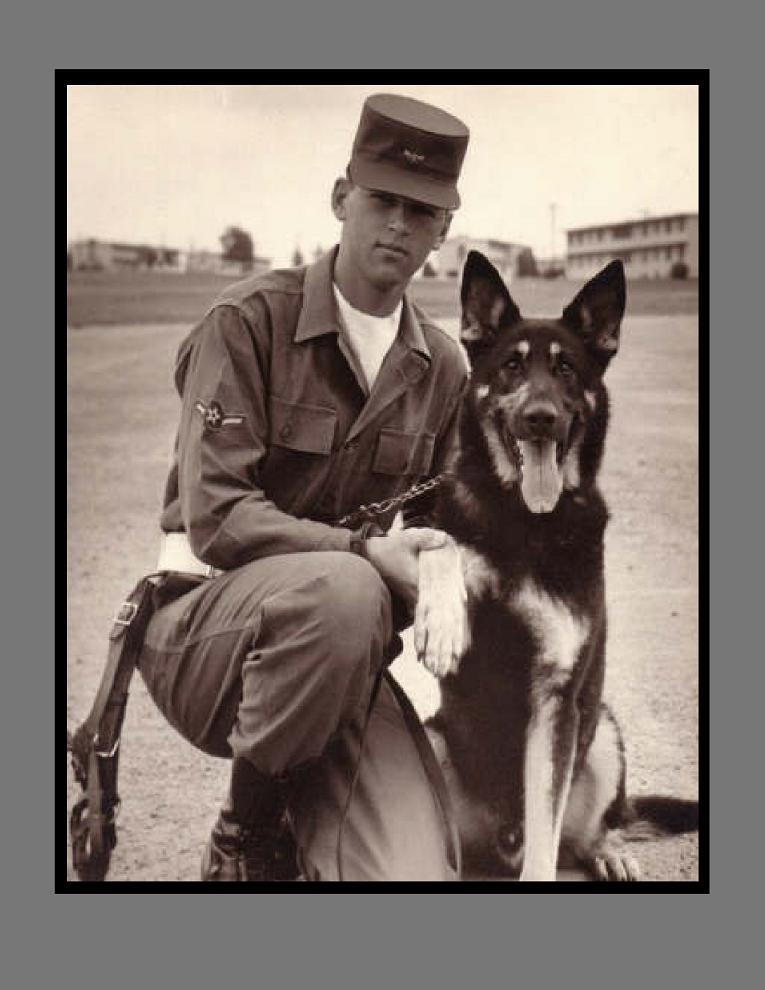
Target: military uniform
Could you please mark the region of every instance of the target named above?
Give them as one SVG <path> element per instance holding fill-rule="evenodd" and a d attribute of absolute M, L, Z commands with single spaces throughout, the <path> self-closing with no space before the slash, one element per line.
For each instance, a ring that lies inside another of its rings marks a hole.
<path fill-rule="evenodd" d="M 405 297 L 398 334 L 369 393 L 339 321 L 332 288 L 333 252 L 309 267 L 274 272 L 238 283 L 225 292 L 181 346 L 175 376 L 183 408 L 161 521 L 162 530 L 210 568 L 210 576 L 159 609 L 149 625 L 139 665 L 149 691 L 170 722 L 190 741 L 210 755 L 244 757 L 265 774 L 279 775 L 299 767 L 312 767 L 290 809 L 305 874 L 317 879 L 336 879 L 335 835 L 359 752 L 360 732 L 376 673 L 401 647 L 394 628 L 403 622 L 382 579 L 368 561 L 354 553 L 354 532 L 330 523 L 361 504 L 388 498 L 444 468 L 453 440 L 466 369 L 458 346 Z M 356 797 L 346 825 L 357 853 L 348 866 L 350 879 L 448 879 L 455 875 L 443 856 L 442 825 L 394 695 L 383 685 L 367 730 Z"/>

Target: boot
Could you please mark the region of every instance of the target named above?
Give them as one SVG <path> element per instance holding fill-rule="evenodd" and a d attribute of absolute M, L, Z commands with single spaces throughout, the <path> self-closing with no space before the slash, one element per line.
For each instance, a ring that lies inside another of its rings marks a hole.
<path fill-rule="evenodd" d="M 229 795 L 218 817 L 203 855 L 201 873 L 203 881 L 288 881 L 298 879 L 295 843 L 285 817 L 289 783 L 284 779 L 263 775 L 247 759 L 235 758 L 232 764 L 231 782 Z"/>

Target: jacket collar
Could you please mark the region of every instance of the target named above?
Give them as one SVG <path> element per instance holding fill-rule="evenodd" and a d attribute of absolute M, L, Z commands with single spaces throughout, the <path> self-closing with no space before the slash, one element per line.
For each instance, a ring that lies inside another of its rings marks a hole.
<path fill-rule="evenodd" d="M 332 287 L 334 265 L 337 252 L 336 246 L 307 268 L 303 288 L 303 302 L 294 335 L 295 343 L 301 343 L 329 333 L 342 334 L 342 328 L 337 310 Z M 431 355 L 419 320 L 413 306 L 405 293 L 403 300 L 400 334 L 400 340 L 410 349 L 418 352 L 430 360 Z"/>

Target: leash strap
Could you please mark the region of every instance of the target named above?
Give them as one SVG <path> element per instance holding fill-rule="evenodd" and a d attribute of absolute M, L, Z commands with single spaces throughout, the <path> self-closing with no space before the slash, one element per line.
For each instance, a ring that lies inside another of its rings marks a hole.
<path fill-rule="evenodd" d="M 73 735 L 68 735 L 67 747 L 71 754 L 74 776 L 85 792 L 83 798 L 74 806 L 70 818 L 70 832 L 74 870 L 82 881 L 102 881 L 107 874 L 112 850 L 116 845 L 115 817 L 119 802 L 117 790 L 118 756 L 121 729 L 124 719 L 129 686 L 141 649 L 146 629 L 154 611 L 154 592 L 160 580 L 158 574 L 142 578 L 117 612 L 110 634 L 107 660 L 91 711 Z"/>
<path fill-rule="evenodd" d="M 444 777 L 423 725 L 407 695 L 387 668 L 384 676 L 401 710 L 410 735 L 415 745 L 436 801 L 443 823 L 448 862 L 459 878 L 461 874 L 461 848 L 454 810 Z"/>
<path fill-rule="evenodd" d="M 362 726 L 359 752 L 339 825 L 336 849 L 336 860 L 339 882 L 344 881 L 343 862 L 343 842 L 345 826 L 361 770 L 364 746 L 371 716 L 383 679 L 387 682 L 402 713 L 407 729 L 416 749 L 427 778 L 442 820 L 448 863 L 459 879 L 461 872 L 461 850 L 458 831 L 452 804 L 442 772 L 421 721 L 407 695 L 387 668 L 383 668 L 376 676 Z"/>

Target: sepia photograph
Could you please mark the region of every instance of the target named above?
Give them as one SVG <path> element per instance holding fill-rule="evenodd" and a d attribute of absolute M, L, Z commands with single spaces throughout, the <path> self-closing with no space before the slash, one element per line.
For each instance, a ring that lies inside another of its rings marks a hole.
<path fill-rule="evenodd" d="M 67 740 L 56 889 L 101 891 L 102 885 L 246 883 L 256 893 L 307 893 L 330 881 L 353 891 L 392 884 L 431 889 L 560 892 L 698 891 L 708 885 L 704 802 L 707 663 L 700 590 L 705 566 L 703 452 L 706 246 L 706 71 L 475 74 L 397 73 L 315 73 L 315 83 L 286 84 L 277 73 L 204 74 L 223 82 L 187 83 L 181 73 L 57 72 L 57 177 L 65 204 L 66 276 L 59 287 L 66 360 L 66 656 L 57 656 L 58 705 Z"/>

